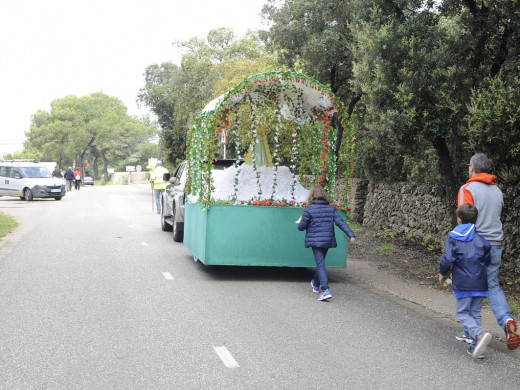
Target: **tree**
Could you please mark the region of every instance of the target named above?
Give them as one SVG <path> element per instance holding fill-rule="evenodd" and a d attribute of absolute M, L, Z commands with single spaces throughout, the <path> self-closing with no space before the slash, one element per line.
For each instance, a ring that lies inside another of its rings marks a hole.
<path fill-rule="evenodd" d="M 481 89 L 475 92 L 469 106 L 469 128 L 468 145 L 470 150 L 484 150 L 492 159 L 498 170 L 502 168 L 520 167 L 520 79 L 518 75 L 512 73 L 507 75 L 501 74 L 495 77 L 486 79 Z"/>
<path fill-rule="evenodd" d="M 191 127 L 192 120 L 210 101 L 250 74 L 262 71 L 269 66 L 274 66 L 274 59 L 273 55 L 265 56 L 263 45 L 257 33 L 250 32 L 240 39 L 236 39 L 231 29 L 221 28 L 210 31 L 205 40 L 197 38 L 174 43 L 185 51 L 180 66 L 170 63 L 157 64 L 151 65 L 146 69 L 145 78 L 146 83 L 139 93 L 139 100 L 150 108 L 159 117 L 161 152 L 166 160 L 174 164 L 185 158 L 187 129 Z"/>
<path fill-rule="evenodd" d="M 109 157 L 114 158 L 131 155 L 138 145 L 149 140 L 155 133 L 154 126 L 146 119 L 139 119 L 127 115 L 126 107 L 117 98 L 108 96 L 102 93 L 95 93 L 80 98 L 72 96 L 54 100 L 51 104 L 51 112 L 39 111 L 33 116 L 30 131 L 26 133 L 27 139 L 25 147 L 29 150 L 41 150 L 40 156 L 44 155 L 48 158 L 59 161 L 60 165 L 65 161 L 75 161 L 75 166 L 81 166 L 89 154 L 93 155 L 92 161 L 96 162 L 98 157 L 102 158 L 104 167 L 105 181 L 108 180 L 108 171 Z"/>
<path fill-rule="evenodd" d="M 263 10 L 263 16 L 273 23 L 269 31 L 262 34 L 268 48 L 276 52 L 283 64 L 297 71 L 301 71 L 330 86 L 332 92 L 347 104 L 347 115 L 349 119 L 361 97 L 361 91 L 352 89 L 350 82 L 352 78 L 352 52 L 350 45 L 353 36 L 348 25 L 352 22 L 349 1 L 343 0 L 290 0 L 286 1 L 279 7 L 277 0 L 269 0 Z M 343 131 L 335 119 L 334 124 L 340 130 L 335 150 L 338 157 L 341 144 Z"/>
<path fill-rule="evenodd" d="M 493 107 L 490 86 L 506 93 L 496 80 L 501 80 L 502 85 L 513 85 L 510 74 L 518 73 L 518 55 L 520 51 L 520 2 L 492 0 L 484 2 L 469 0 L 426 1 L 422 0 L 348 0 L 341 1 L 289 0 L 280 5 L 278 1 L 270 0 L 263 14 L 274 23 L 265 37 L 268 47 L 276 50 L 283 62 L 296 69 L 301 68 L 330 86 L 349 106 L 352 121 L 357 132 L 358 174 L 375 180 L 412 180 L 422 183 L 442 183 L 448 198 L 453 201 L 458 182 L 465 179 L 464 165 L 476 147 L 486 147 L 482 137 L 475 136 L 478 132 L 467 126 L 489 126 L 487 133 L 498 134 L 497 124 L 504 125 L 504 120 L 486 123 L 474 114 L 486 104 L 488 113 Z M 504 131 L 501 145 L 506 145 L 508 138 L 514 145 L 516 138 L 507 136 Z M 517 96 L 515 88 L 507 91 L 508 96 Z M 505 110 L 502 114 L 511 116 L 511 106 Z M 511 124 L 504 127 L 513 130 Z"/>
<path fill-rule="evenodd" d="M 383 148 L 387 154 L 396 154 L 400 162 L 397 166 L 383 166 L 380 173 L 392 179 L 405 179 L 409 173 L 410 161 L 421 160 L 420 156 L 432 148 L 436 151 L 440 179 L 444 186 L 448 199 L 456 199 L 456 184 L 450 148 L 460 143 L 458 139 L 465 115 L 465 101 L 471 92 L 469 80 L 471 74 L 464 59 L 471 53 L 466 43 L 469 38 L 467 32 L 451 20 L 415 2 L 416 9 L 410 7 L 415 4 L 411 1 L 406 9 L 394 8 L 384 18 L 372 18 L 358 23 L 355 30 L 356 45 L 354 52 L 355 59 L 353 84 L 363 92 L 363 102 L 368 110 L 362 125 L 372 135 L 384 129 L 394 136 L 392 144 L 376 145 L 373 151 L 377 155 Z M 378 14 L 384 14 L 386 2 L 373 1 L 372 7 Z"/>

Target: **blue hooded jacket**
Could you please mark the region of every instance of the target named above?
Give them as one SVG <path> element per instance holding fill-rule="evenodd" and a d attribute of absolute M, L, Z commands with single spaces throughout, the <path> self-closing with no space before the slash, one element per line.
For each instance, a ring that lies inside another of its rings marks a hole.
<path fill-rule="evenodd" d="M 346 222 L 341 217 L 334 206 L 329 204 L 327 200 L 317 199 L 304 209 L 304 213 L 298 227 L 300 231 L 306 230 L 305 243 L 305 247 L 324 248 L 333 248 L 337 247 L 334 230 L 334 223 L 350 238 L 355 237 L 355 235 Z"/>
<path fill-rule="evenodd" d="M 459 224 L 452 232 L 450 232 L 446 241 L 445 253 L 441 256 L 439 271 L 440 275 L 446 275 L 453 265 L 453 289 L 465 291 L 487 291 L 488 289 L 486 266 L 490 263 L 490 244 L 482 237 L 476 233 L 474 224 Z"/>

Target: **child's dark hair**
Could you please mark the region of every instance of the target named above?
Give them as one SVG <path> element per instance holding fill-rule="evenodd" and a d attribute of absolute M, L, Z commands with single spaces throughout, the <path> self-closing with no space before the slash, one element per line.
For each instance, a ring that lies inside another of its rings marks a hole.
<path fill-rule="evenodd" d="M 307 203 L 309 204 L 318 199 L 326 200 L 326 201 L 330 203 L 327 194 L 325 190 L 322 186 L 318 185 L 311 187 L 307 199 Z"/>
<path fill-rule="evenodd" d="M 478 212 L 477 208 L 472 205 L 468 203 L 464 203 L 456 209 L 456 216 L 460 219 L 462 223 L 470 223 L 475 224 L 477 220 L 478 216 Z"/>

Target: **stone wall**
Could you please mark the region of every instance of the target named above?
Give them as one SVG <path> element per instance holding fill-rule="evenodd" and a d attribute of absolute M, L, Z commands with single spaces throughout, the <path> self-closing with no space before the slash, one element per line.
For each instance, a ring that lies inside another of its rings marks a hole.
<path fill-rule="evenodd" d="M 369 183 L 364 212 L 363 224 L 380 229 L 400 234 L 405 237 L 413 238 L 421 242 L 425 241 L 431 243 L 442 246 L 451 228 L 451 221 L 450 208 L 433 188 L 421 187 L 400 183 L 370 185 Z"/>
<path fill-rule="evenodd" d="M 115 172 L 111 177 L 111 181 L 115 184 L 142 184 L 149 183 L 150 177 L 150 172 L 146 171 L 141 172 Z M 130 183 L 128 183 L 129 177 L 130 179 Z"/>
<path fill-rule="evenodd" d="M 503 189 L 505 196 L 505 205 L 502 219 L 504 228 L 503 255 L 503 260 L 506 264 L 509 267 L 516 272 L 517 277 L 520 279 L 520 183 L 515 186 L 515 187 L 507 189 Z"/>
<path fill-rule="evenodd" d="M 364 180 L 352 179 L 348 198 L 351 209 L 350 219 L 381 232 L 395 233 L 422 243 L 433 244 L 438 247 L 443 247 L 447 236 L 452 227 L 452 222 L 450 206 L 445 201 L 440 191 L 430 187 L 421 187 L 403 183 L 379 184 L 372 184 Z M 503 259 L 503 267 L 520 275 L 520 184 L 516 187 L 505 192 L 505 205 L 502 219 L 504 226 Z"/>

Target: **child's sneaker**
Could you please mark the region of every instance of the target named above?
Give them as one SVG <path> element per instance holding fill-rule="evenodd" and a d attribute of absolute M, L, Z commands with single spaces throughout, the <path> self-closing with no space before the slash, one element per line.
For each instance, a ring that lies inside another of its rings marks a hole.
<path fill-rule="evenodd" d="M 471 338 L 464 332 L 457 332 L 456 336 L 456 340 L 461 341 L 463 341 L 467 343 L 471 344 L 472 342 Z"/>
<path fill-rule="evenodd" d="M 515 320 L 513 319 L 508 319 L 505 326 L 506 330 L 507 338 L 507 346 L 509 350 L 513 350 L 517 349 L 520 345 L 520 335 L 518 332 L 518 326 Z"/>
<path fill-rule="evenodd" d="M 310 283 L 312 287 L 314 293 L 319 293 L 320 289 L 320 287 L 315 285 L 314 282 L 314 280 L 311 280 L 311 283 Z"/>
<path fill-rule="evenodd" d="M 477 343 L 473 351 L 472 356 L 474 358 L 478 358 L 482 355 L 483 355 L 486 349 L 492 338 L 491 334 L 484 331 L 478 339 Z"/>
<path fill-rule="evenodd" d="M 471 345 L 467 351 L 468 354 L 472 356 L 473 356 L 474 348 L 472 348 Z M 484 354 L 481 354 L 481 355 L 476 358 L 480 359 L 484 359 Z"/>
<path fill-rule="evenodd" d="M 332 296 L 329 289 L 326 290 L 321 292 L 318 298 L 319 301 L 324 301 L 329 299 L 333 297 Z"/>

